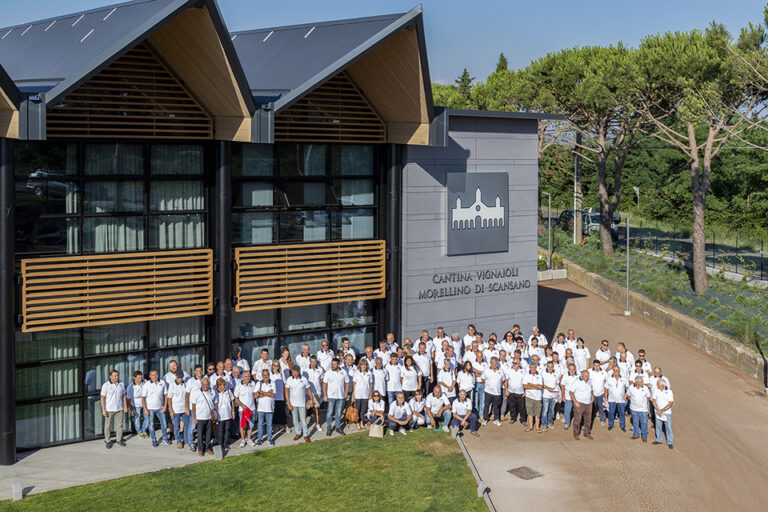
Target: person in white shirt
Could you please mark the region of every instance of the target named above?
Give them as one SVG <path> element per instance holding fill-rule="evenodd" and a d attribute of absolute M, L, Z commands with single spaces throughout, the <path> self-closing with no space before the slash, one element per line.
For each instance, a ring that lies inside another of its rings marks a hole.
<path fill-rule="evenodd" d="M 382 358 L 376 357 L 373 369 L 372 370 L 372 390 L 380 393 L 382 397 L 387 397 L 387 383 L 389 375 L 384 366 Z"/>
<path fill-rule="evenodd" d="M 573 429 L 574 440 L 578 440 L 583 425 L 583 432 L 585 438 L 592 440 L 591 431 L 591 423 L 590 419 L 593 406 L 594 397 L 592 384 L 589 382 L 590 378 L 590 374 L 588 370 L 582 370 L 580 374 L 581 378 L 572 384 L 569 393 L 574 406 Z"/>
<path fill-rule="evenodd" d="M 375 361 L 376 357 L 374 355 L 373 347 L 369 346 L 365 346 L 365 352 L 361 359 L 366 359 L 369 365 L 369 370 L 373 369 L 375 365 Z"/>
<path fill-rule="evenodd" d="M 250 371 L 250 365 L 248 361 L 241 356 L 241 349 L 237 346 L 232 347 L 233 358 L 232 358 L 234 366 L 239 366 L 241 369 L 241 371 Z"/>
<path fill-rule="evenodd" d="M 610 378 L 606 379 L 605 386 L 604 398 L 607 402 L 609 407 L 608 416 L 609 431 L 614 428 L 615 417 L 618 413 L 619 421 L 619 427 L 622 432 L 626 432 L 625 427 L 625 398 L 628 382 L 622 377 L 619 367 L 614 367 Z"/>
<path fill-rule="evenodd" d="M 182 449 L 185 444 L 191 448 L 193 437 L 192 437 L 194 429 L 190 417 L 186 413 L 186 389 L 184 381 L 185 374 L 181 369 L 177 369 L 175 381 L 168 386 L 166 397 L 167 403 L 167 408 L 172 422 L 177 444 L 177 448 Z"/>
<path fill-rule="evenodd" d="M 485 425 L 490 419 L 491 412 L 493 413 L 494 419 L 494 424 L 501 427 L 501 409 L 502 389 L 504 388 L 506 379 L 504 373 L 499 367 L 498 362 L 498 358 L 494 356 L 490 360 L 490 367 L 484 370 L 481 377 L 484 381 L 485 404 L 482 424 Z"/>
<path fill-rule="evenodd" d="M 455 399 L 456 393 L 456 375 L 451 366 L 451 362 L 445 358 L 442 369 L 438 372 L 437 379 L 437 387 L 441 387 L 441 394 L 451 402 Z"/>
<path fill-rule="evenodd" d="M 387 343 L 385 339 L 379 342 L 379 348 L 374 351 L 374 357 L 381 358 L 383 362 L 388 362 L 390 359 L 390 351 L 387 347 Z"/>
<path fill-rule="evenodd" d="M 112 423 L 115 422 L 115 434 L 116 438 L 115 442 L 120 446 L 126 446 L 123 437 L 123 414 L 129 412 L 126 396 L 126 391 L 123 384 L 119 379 L 119 373 L 115 370 L 111 370 L 109 374 L 109 380 L 102 385 L 100 396 L 101 409 L 104 419 L 104 431 L 106 447 L 109 450 L 112 446 L 111 435 Z"/>
<path fill-rule="evenodd" d="M 399 346 L 395 339 L 394 333 L 390 332 L 386 334 L 387 349 L 390 351 L 395 351 L 397 350 Z"/>
<path fill-rule="evenodd" d="M 529 368 L 529 372 L 525 374 L 522 381 L 525 394 L 526 411 L 528 420 L 528 425 L 525 431 L 529 432 L 533 430 L 535 425 L 537 433 L 542 433 L 541 424 L 542 400 L 543 380 L 542 376 L 538 372 L 538 366 L 532 363 Z"/>
<path fill-rule="evenodd" d="M 218 421 L 217 430 L 217 440 L 222 452 L 222 457 L 229 444 L 229 436 L 231 428 L 231 422 L 235 419 L 234 396 L 225 379 L 220 376 L 217 381 L 216 402 L 216 420 Z"/>
<path fill-rule="evenodd" d="M 557 335 L 556 340 L 552 345 L 552 348 L 554 352 L 558 353 L 561 360 L 565 359 L 566 354 L 565 352 L 568 347 L 566 346 L 565 341 L 565 336 L 562 332 Z"/>
<path fill-rule="evenodd" d="M 438 327 L 436 336 L 432 338 L 431 343 L 431 350 L 428 350 L 428 352 L 434 359 L 434 353 L 441 347 L 443 347 L 443 341 L 450 343 L 452 339 L 446 335 L 443 327 Z"/>
<path fill-rule="evenodd" d="M 505 350 L 510 358 L 514 351 L 517 347 L 513 335 L 511 331 L 507 331 L 505 334 L 503 339 L 500 344 L 500 349 Z"/>
<path fill-rule="evenodd" d="M 532 326 L 532 335 L 529 337 L 528 342 L 529 346 L 531 346 L 534 339 L 536 340 L 539 347 L 543 347 L 548 344 L 546 336 L 542 333 L 540 331 L 537 326 Z"/>
<path fill-rule="evenodd" d="M 296 429 L 296 434 L 293 439 L 295 442 L 304 437 L 305 443 L 310 443 L 308 432 L 306 416 L 306 406 L 312 407 L 314 397 L 312 394 L 311 387 L 307 379 L 301 375 L 301 370 L 298 365 L 294 365 L 291 369 L 291 375 L 285 382 L 286 404 L 292 415 L 292 419 Z"/>
<path fill-rule="evenodd" d="M 472 395 L 474 391 L 476 378 L 474 370 L 470 361 L 464 362 L 461 370 L 457 371 L 456 380 L 458 391 L 464 390 L 467 393 L 467 397 L 472 401 Z"/>
<path fill-rule="evenodd" d="M 251 381 L 251 373 L 248 369 L 243 372 L 242 380 L 236 386 L 234 390 L 234 399 L 235 403 L 239 408 L 239 431 L 241 439 L 239 447 L 243 448 L 247 445 L 254 446 L 254 443 L 251 438 L 254 425 L 256 418 L 256 411 L 255 392 L 256 384 Z"/>
<path fill-rule="evenodd" d="M 443 358 L 443 362 L 440 362 L 442 366 L 446 360 L 450 362 L 452 370 L 456 370 L 459 365 L 459 362 L 455 351 L 453 346 L 448 345 L 444 354 Z"/>
<path fill-rule="evenodd" d="M 453 350 L 454 355 L 457 361 L 461 359 L 464 346 L 463 341 L 459 333 L 453 333 L 451 337 L 451 341 L 449 345 Z"/>
<path fill-rule="evenodd" d="M 427 349 L 426 343 L 422 341 L 418 344 L 417 353 L 413 355 L 413 359 L 419 370 L 421 378 L 421 389 L 423 393 L 427 393 L 431 390 L 434 383 L 434 375 L 433 371 L 432 358 Z"/>
<path fill-rule="evenodd" d="M 395 401 L 389 406 L 388 423 L 389 431 L 390 435 L 394 435 L 394 430 L 398 427 L 401 434 L 406 435 L 406 426 L 411 422 L 412 416 L 412 411 L 409 405 L 405 401 L 405 397 L 403 392 L 399 390 L 396 394 Z"/>
<path fill-rule="evenodd" d="M 617 345 L 617 351 L 615 355 L 619 360 L 622 353 L 626 353 L 626 360 L 630 363 L 631 367 L 634 367 L 635 359 L 634 355 L 628 350 L 624 342 L 618 342 Z"/>
<path fill-rule="evenodd" d="M 257 414 L 258 418 L 257 425 L 257 435 L 256 446 L 262 445 L 262 436 L 264 432 L 264 427 L 266 426 L 267 439 L 270 446 L 274 446 L 274 442 L 272 436 L 272 421 L 273 419 L 276 389 L 274 384 L 271 379 L 271 371 L 265 368 L 262 372 L 262 378 L 255 387 L 255 392 L 254 396 L 257 401 Z"/>
<path fill-rule="evenodd" d="M 608 340 L 601 340 L 601 345 L 599 349 L 594 353 L 594 358 L 600 362 L 601 369 L 604 371 L 607 369 L 609 361 L 611 357 L 611 353 L 609 348 L 609 344 Z"/>
<path fill-rule="evenodd" d="M 368 361 L 362 357 L 358 365 L 358 370 L 355 374 L 352 380 L 352 389 L 351 393 L 358 411 L 359 418 L 357 426 L 357 431 L 361 431 L 365 428 L 363 423 L 367 415 L 369 402 L 372 397 L 372 392 L 373 374 L 369 369 Z"/>
<path fill-rule="evenodd" d="M 426 400 L 421 390 L 417 390 L 413 398 L 412 398 L 407 402 L 412 412 L 412 417 L 409 426 L 409 432 L 412 432 L 416 428 L 427 423 Z"/>
<path fill-rule="evenodd" d="M 654 391 L 657 389 L 659 380 L 663 380 L 665 383 L 667 389 L 672 389 L 668 378 L 662 374 L 662 369 L 659 367 L 655 367 L 652 372 L 652 374 L 648 380 L 649 386 L 649 390 L 653 396 Z"/>
<path fill-rule="evenodd" d="M 346 355 L 351 355 L 354 361 L 357 357 L 357 351 L 352 347 L 351 347 L 349 338 L 345 336 L 341 338 L 341 345 L 339 349 L 343 354 L 346 359 Z"/>
<path fill-rule="evenodd" d="M 367 419 L 370 424 L 374 424 L 383 425 L 385 421 L 385 403 L 382 398 L 382 393 L 378 391 L 374 391 L 371 399 L 368 403 L 368 408 Z"/>
<path fill-rule="evenodd" d="M 472 398 L 473 400 L 474 409 L 478 416 L 478 418 L 482 418 L 482 415 L 485 408 L 485 381 L 482 375 L 489 366 L 483 357 L 482 351 L 479 349 L 474 353 L 475 359 L 472 363 L 473 370 L 475 375 L 475 386 Z"/>
<path fill-rule="evenodd" d="M 523 385 L 523 379 L 526 373 L 521 366 L 521 361 L 518 354 L 513 359 L 511 367 L 505 371 L 505 376 L 506 384 L 505 391 L 510 417 L 510 425 L 514 424 L 519 419 L 521 424 L 527 424 L 527 416 L 525 404 L 525 391 Z"/>
<path fill-rule="evenodd" d="M 400 369 L 401 381 L 402 390 L 405 396 L 406 401 L 408 401 L 415 396 L 415 392 L 420 389 L 421 383 L 421 375 L 419 369 L 415 364 L 413 358 L 410 356 L 406 356 L 403 365 Z"/>
<path fill-rule="evenodd" d="M 273 426 L 279 427 L 284 426 L 287 433 L 292 432 L 293 423 L 291 414 L 287 407 L 287 403 L 285 399 L 285 380 L 281 367 L 280 359 L 273 360 L 270 372 L 270 378 L 275 386 L 274 406 L 273 415 Z"/>
<path fill-rule="evenodd" d="M 396 393 L 402 391 L 401 366 L 398 362 L 398 358 L 397 353 L 389 353 L 390 358 L 389 363 L 385 367 L 387 374 L 387 400 L 390 405 L 395 401 Z"/>
<path fill-rule="evenodd" d="M 338 358 L 332 358 L 330 371 L 326 372 L 323 377 L 323 393 L 324 401 L 328 403 L 328 408 L 326 418 L 326 422 L 327 430 L 326 435 L 330 437 L 334 430 L 341 435 L 346 435 L 341 427 L 341 420 L 343 404 L 348 393 L 349 385 L 346 373 L 339 368 L 340 362 Z"/>
<path fill-rule="evenodd" d="M 352 394 L 352 384 L 354 376 L 358 373 L 358 367 L 354 364 L 355 359 L 351 354 L 347 354 L 342 359 L 343 363 L 341 368 L 346 374 L 349 385 L 348 389 L 348 393 L 346 398 L 350 398 Z M 339 351 L 339 352 L 341 356 L 341 351 Z"/>
<path fill-rule="evenodd" d="M 440 428 L 438 424 L 438 417 L 443 420 L 442 430 L 448 433 L 451 416 L 451 404 L 448 398 L 442 391 L 442 387 L 438 385 L 434 387 L 433 391 L 426 397 L 426 414 L 427 428 L 430 429 L 434 427 L 435 429 Z"/>
<path fill-rule="evenodd" d="M 463 348 L 465 352 L 471 348 L 473 341 L 476 341 L 476 330 L 474 324 L 469 324 L 467 327 L 467 334 L 463 338 Z"/>
<path fill-rule="evenodd" d="M 594 358 L 593 363 L 593 368 L 589 370 L 590 376 L 590 383 L 592 384 L 594 397 L 594 404 L 590 418 L 590 425 L 592 425 L 599 412 L 600 422 L 601 426 L 605 426 L 606 414 L 603 401 L 605 393 L 605 383 L 608 376 L 601 368 L 600 360 Z"/>
<path fill-rule="evenodd" d="M 499 354 L 499 350 L 496 344 L 495 340 L 489 340 L 488 345 L 486 349 L 482 351 L 483 353 L 483 357 L 486 362 L 490 362 L 492 358 L 496 357 L 498 360 Z"/>
<path fill-rule="evenodd" d="M 620 369 L 622 377 L 626 380 L 629 381 L 632 372 L 634 367 L 634 365 L 630 363 L 627 359 L 627 352 L 622 353 L 617 359 L 617 365 Z"/>
<path fill-rule="evenodd" d="M 477 431 L 478 426 L 477 416 L 472 410 L 472 401 L 468 398 L 466 390 L 459 390 L 458 398 L 453 401 L 451 409 L 452 413 L 451 430 L 452 437 L 455 438 L 459 431 L 465 428 L 469 428 L 472 435 L 479 438 Z"/>
<path fill-rule="evenodd" d="M 168 363 L 168 367 L 169 371 L 164 375 L 163 379 L 168 387 L 176 381 L 176 375 L 179 369 L 178 363 L 175 359 L 171 359 Z M 186 382 L 190 377 L 186 371 L 182 371 L 183 375 L 183 381 Z"/>
<path fill-rule="evenodd" d="M 321 340 L 321 350 L 317 352 L 316 356 L 318 360 L 318 364 L 322 367 L 325 372 L 329 371 L 331 367 L 331 363 L 335 356 L 332 350 L 329 349 L 329 344 L 327 340 Z"/>
<path fill-rule="evenodd" d="M 644 349 L 640 349 L 637 356 L 636 363 L 638 361 L 642 363 L 642 369 L 649 377 L 652 376 L 653 368 L 650 362 L 646 358 L 646 353 Z"/>
<path fill-rule="evenodd" d="M 539 342 L 537 338 L 532 337 L 530 341 L 529 346 L 528 353 L 531 359 L 535 356 L 540 360 L 544 358 L 544 350 L 539 346 Z"/>
<path fill-rule="evenodd" d="M 301 353 L 295 357 L 295 363 L 299 366 L 303 375 L 307 370 L 310 366 L 310 349 L 309 344 L 304 343 L 302 346 Z"/>
<path fill-rule="evenodd" d="M 667 388 L 665 379 L 658 379 L 657 386 L 652 396 L 652 402 L 655 413 L 655 425 L 656 439 L 652 444 L 657 445 L 662 444 L 663 436 L 663 432 L 666 432 L 667 446 L 672 450 L 674 441 L 671 420 L 671 409 L 674 403 L 674 397 L 672 391 Z"/>
<path fill-rule="evenodd" d="M 641 435 L 643 442 L 647 442 L 648 404 L 650 397 L 650 393 L 641 376 L 634 376 L 634 385 L 628 387 L 625 399 L 629 397 L 630 403 L 630 409 L 632 420 L 633 431 L 632 440 L 636 439 Z"/>
<path fill-rule="evenodd" d="M 149 433 L 153 447 L 158 447 L 154 426 L 154 418 L 157 417 L 161 426 L 161 430 L 162 442 L 167 445 L 172 444 L 168 438 L 165 418 L 167 389 L 165 381 L 158 378 L 158 372 L 155 370 L 150 370 L 150 380 L 146 382 L 142 391 L 142 399 L 141 399 L 143 410 L 148 419 Z"/>
<path fill-rule="evenodd" d="M 561 394 L 565 402 L 563 414 L 564 430 L 568 430 L 570 428 L 573 409 L 573 401 L 570 393 L 572 385 L 579 380 L 579 373 L 578 375 L 574 362 L 567 365 L 568 370 L 567 373 L 562 376 L 560 380 L 560 384 Z"/>
<path fill-rule="evenodd" d="M 126 398 L 129 405 L 130 414 L 134 419 L 134 426 L 137 436 L 142 439 L 148 438 L 149 421 L 147 416 L 144 412 L 142 401 L 142 395 L 144 386 L 146 382 L 143 378 L 143 372 L 137 369 L 134 373 L 134 380 L 128 386 L 126 393 Z"/>
<path fill-rule="evenodd" d="M 556 400 L 558 396 L 558 376 L 555 372 L 554 362 L 550 361 L 546 363 L 546 368 L 542 375 L 542 414 L 541 416 L 542 430 L 546 431 L 547 429 L 554 430 L 554 412 Z"/>
<path fill-rule="evenodd" d="M 319 430 L 322 423 L 319 409 L 321 401 L 320 398 L 322 395 L 322 377 L 325 372 L 319 364 L 316 355 L 311 355 L 309 368 L 302 373 L 307 379 L 310 385 L 311 392 L 316 399 L 313 401 L 313 405 L 315 414 L 315 423 L 314 430 Z"/>
<path fill-rule="evenodd" d="M 200 388 L 193 391 L 190 396 L 189 400 L 192 410 L 193 423 L 197 426 L 198 434 L 198 455 L 202 457 L 205 454 L 213 455 L 211 440 L 212 434 L 212 425 L 213 421 L 216 416 L 216 404 L 217 396 L 216 392 L 211 389 L 208 377 L 203 377 L 200 384 Z"/>
<path fill-rule="evenodd" d="M 263 348 L 260 352 L 260 359 L 254 362 L 252 366 L 252 373 L 256 375 L 260 375 L 263 370 L 266 369 L 271 371 L 272 362 L 269 356 L 269 351 L 267 348 Z"/>
<path fill-rule="evenodd" d="M 580 373 L 581 372 L 589 369 L 588 362 L 591 356 L 589 349 L 585 345 L 583 339 L 579 337 L 577 340 L 577 347 L 573 351 L 573 356 L 577 371 Z"/>

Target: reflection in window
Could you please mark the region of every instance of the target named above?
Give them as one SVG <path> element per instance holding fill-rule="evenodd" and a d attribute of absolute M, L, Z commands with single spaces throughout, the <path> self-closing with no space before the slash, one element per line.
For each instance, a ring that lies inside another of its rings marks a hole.
<path fill-rule="evenodd" d="M 112 144 L 87 144 L 83 145 L 85 171 L 85 175 L 128 175 L 143 174 L 144 169 L 143 146 L 135 144 L 129 144 L 116 143 Z"/>
<path fill-rule="evenodd" d="M 142 212 L 144 208 L 144 183 L 139 181 L 96 181 L 85 183 L 84 198 L 84 212 L 89 213 L 128 212 Z"/>
<path fill-rule="evenodd" d="M 269 350 L 269 358 L 273 359 L 280 356 L 277 352 L 277 338 L 273 337 L 269 338 L 263 338 L 258 340 L 243 342 L 237 342 L 233 343 L 233 346 L 238 346 L 241 350 L 241 357 L 249 361 L 252 369 L 253 367 L 253 363 L 261 358 L 260 354 L 262 349 L 265 348 Z M 254 376 L 254 378 L 261 381 L 261 376 Z"/>
<path fill-rule="evenodd" d="M 360 301 L 343 302 L 331 304 L 332 327 L 339 327 L 354 326 L 364 324 L 373 323 L 374 319 L 374 309 L 373 302 L 360 300 Z"/>
<path fill-rule="evenodd" d="M 83 251 L 89 253 L 108 253 L 138 251 L 144 249 L 144 217 L 94 217 L 83 219 Z"/>
<path fill-rule="evenodd" d="M 80 367 L 79 362 L 64 362 L 16 369 L 16 401 L 28 401 L 70 394 L 79 393 Z"/>
<path fill-rule="evenodd" d="M 373 180 L 365 179 L 347 179 L 345 180 L 336 180 L 334 183 L 334 192 L 339 201 L 342 206 L 369 206 L 374 204 L 374 185 Z"/>
<path fill-rule="evenodd" d="M 324 211 L 289 211 L 280 213 L 280 237 L 281 241 L 298 241 L 296 242 L 322 241 L 326 240 L 328 229 L 328 213 Z"/>
<path fill-rule="evenodd" d="M 238 243 L 250 245 L 270 244 L 276 239 L 276 229 L 275 214 L 268 212 L 260 212 L 258 213 L 249 213 L 233 214 L 232 219 L 232 239 L 234 243 Z"/>
<path fill-rule="evenodd" d="M 327 305 L 309 305 L 311 306 L 289 307 L 281 310 L 281 330 L 286 331 L 310 329 L 326 327 L 326 319 Z"/>
<path fill-rule="evenodd" d="M 328 204 L 334 204 L 335 200 L 331 191 L 327 184 L 323 182 L 285 182 L 282 186 L 288 206 L 319 205 Z"/>
<path fill-rule="evenodd" d="M 233 151 L 232 172 L 233 176 L 271 176 L 273 173 L 273 145 L 269 144 L 241 144 L 236 146 L 235 151 Z"/>
<path fill-rule="evenodd" d="M 272 206 L 277 203 L 274 191 L 274 187 L 271 183 L 265 182 L 248 182 L 244 183 L 233 183 L 233 203 L 237 206 L 249 207 L 268 206 Z"/>
<path fill-rule="evenodd" d="M 76 183 L 66 180 L 66 176 L 52 173 L 48 171 L 37 170 L 31 173 L 23 188 L 17 185 L 16 192 L 16 202 L 17 214 L 38 216 L 44 214 L 78 214 L 78 187 Z"/>
<path fill-rule="evenodd" d="M 305 343 L 309 345 L 310 354 L 316 354 L 320 349 L 322 340 L 328 340 L 328 332 L 312 332 L 314 333 L 309 333 L 283 336 L 281 340 L 281 347 L 288 347 L 290 351 L 291 356 L 295 361 L 295 357 L 301 353 L 302 347 Z"/>
<path fill-rule="evenodd" d="M 280 175 L 285 176 L 324 176 L 326 173 L 326 162 L 328 146 L 320 144 L 289 144 L 281 144 L 277 145 Z"/>
<path fill-rule="evenodd" d="M 199 145 L 192 144 L 188 145 L 151 145 L 150 173 L 155 174 L 179 175 L 182 174 L 202 174 L 204 167 L 203 148 Z"/>
<path fill-rule="evenodd" d="M 142 350 L 144 347 L 144 342 L 145 324 L 140 322 L 133 323 L 102 326 L 97 326 L 85 327 L 83 331 L 85 355 L 97 355 Z"/>
<path fill-rule="evenodd" d="M 86 393 L 93 393 L 100 392 L 103 383 L 108 381 L 110 371 L 114 369 L 118 371 L 120 380 L 125 384 L 130 382 L 133 378 L 133 371 L 140 370 L 146 374 L 147 370 L 146 365 L 146 357 L 142 354 L 130 354 L 126 356 L 118 356 L 90 359 L 86 359 L 85 364 L 85 376 L 84 381 Z"/>
<path fill-rule="evenodd" d="M 255 337 L 273 334 L 276 330 L 275 321 L 275 310 L 262 310 L 243 312 L 232 312 L 232 327 L 231 334 L 233 339 L 238 339 Z"/>
<path fill-rule="evenodd" d="M 205 246 L 205 215 L 164 215 L 150 218 L 149 239 L 150 249 L 171 249 L 200 248 Z"/>
<path fill-rule="evenodd" d="M 205 321 L 203 317 L 177 318 L 176 319 L 158 320 L 149 322 L 149 335 L 150 347 L 154 348 L 169 347 L 206 343 Z"/>
<path fill-rule="evenodd" d="M 373 210 L 357 209 L 359 210 L 345 210 L 334 212 L 333 217 L 334 219 L 332 236 L 334 240 L 349 240 L 372 239 L 375 235 L 375 230 L 374 223 L 375 215 Z"/>
<path fill-rule="evenodd" d="M 340 331 L 336 331 L 333 336 L 333 342 L 332 346 L 336 349 L 340 348 L 342 344 L 341 340 L 344 336 L 350 339 L 350 346 L 356 350 L 358 354 L 364 353 L 365 347 L 374 345 L 374 333 L 375 329 L 371 327 L 361 327 L 356 329 L 351 329 Z"/>
<path fill-rule="evenodd" d="M 363 175 L 370 176 L 374 174 L 374 150 L 373 146 L 367 145 L 341 145 L 341 174 L 350 176 L 355 175 Z"/>
<path fill-rule="evenodd" d="M 24 141 L 18 140 L 14 146 L 15 164 L 15 172 L 16 176 L 30 177 L 34 171 L 40 171 L 62 175 L 72 175 L 77 173 L 77 143 L 60 143 L 44 141 Z"/>
<path fill-rule="evenodd" d="M 201 347 L 199 348 L 163 350 L 152 353 L 149 366 L 150 370 L 157 370 L 160 378 L 168 371 L 168 362 L 172 360 L 176 360 L 180 368 L 191 375 L 194 375 L 194 366 L 198 364 L 203 364 L 205 359 L 205 349 Z"/>
<path fill-rule="evenodd" d="M 15 352 L 17 364 L 29 363 L 40 361 L 71 358 L 80 356 L 80 331 L 76 329 L 68 329 L 28 333 L 24 333 L 19 331 L 15 332 L 16 342 Z"/>
<path fill-rule="evenodd" d="M 82 434 L 80 407 L 80 398 L 20 406 L 16 407 L 16 444 L 20 450 L 53 444 L 79 440 Z"/>

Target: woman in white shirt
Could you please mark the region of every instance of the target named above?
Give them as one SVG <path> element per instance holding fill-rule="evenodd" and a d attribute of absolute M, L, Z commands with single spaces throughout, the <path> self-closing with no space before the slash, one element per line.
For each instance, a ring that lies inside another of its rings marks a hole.
<path fill-rule="evenodd" d="M 265 424 L 266 426 L 267 439 L 270 446 L 274 446 L 274 442 L 272 438 L 272 431 L 275 397 L 275 386 L 271 378 L 270 370 L 264 369 L 262 372 L 262 379 L 258 383 L 256 387 L 255 397 L 257 400 L 257 413 L 258 417 L 257 428 L 257 437 L 256 446 L 262 445 L 262 437 Z"/>
<path fill-rule="evenodd" d="M 412 417 L 409 426 L 409 432 L 412 432 L 416 427 L 426 424 L 426 401 L 421 390 L 417 390 L 414 395 L 414 397 L 409 400 L 408 405 L 410 406 L 412 413 Z"/>
<path fill-rule="evenodd" d="M 309 383 L 311 392 L 314 397 L 322 397 L 322 377 L 324 373 L 322 366 L 320 366 L 316 355 L 311 355 L 309 358 L 309 367 L 303 372 L 303 376 L 306 377 Z M 321 422 L 319 414 L 320 399 L 315 399 L 312 404 L 315 414 L 315 430 L 319 430 L 322 422 Z M 310 421 L 308 417 L 306 421 Z M 309 410 L 306 411 L 309 415 Z"/>
<path fill-rule="evenodd" d="M 216 414 L 218 423 L 217 438 L 218 443 L 222 448 L 222 457 L 229 442 L 229 432 L 231 423 L 235 416 L 234 401 L 234 397 L 232 392 L 229 388 L 225 379 L 220 377 L 217 381 L 217 400 Z"/>
<path fill-rule="evenodd" d="M 361 358 L 358 367 L 359 371 L 355 373 L 352 379 L 352 396 L 355 401 L 359 416 L 357 427 L 358 432 L 364 430 L 364 421 L 367 416 L 368 408 L 368 403 L 372 396 L 372 372 L 370 372 L 368 362 L 365 358 Z"/>
<path fill-rule="evenodd" d="M 390 362 L 385 367 L 387 374 L 387 400 L 389 404 L 394 403 L 397 392 L 402 391 L 402 386 L 401 371 L 402 367 L 398 362 L 398 354 L 393 352 L 394 353 L 390 353 Z"/>
<path fill-rule="evenodd" d="M 288 422 L 292 420 L 285 401 L 284 392 L 284 380 L 280 362 L 276 359 L 272 364 L 270 374 L 270 379 L 275 387 L 273 426 L 277 427 L 284 426 L 287 432 L 290 432 Z"/>
<path fill-rule="evenodd" d="M 451 402 L 456 398 L 456 376 L 454 371 L 451 367 L 451 362 L 448 358 L 443 361 L 443 368 L 438 372 L 437 379 L 438 386 L 442 388 L 442 392 L 448 399 Z"/>
<path fill-rule="evenodd" d="M 401 369 L 401 384 L 406 402 L 410 401 L 415 396 L 415 392 L 421 387 L 421 377 L 420 372 L 413 360 L 412 356 L 406 356 L 403 367 Z"/>
<path fill-rule="evenodd" d="M 388 374 L 383 365 L 383 359 L 380 357 L 375 357 L 374 367 L 371 371 L 372 375 L 372 388 L 373 392 L 379 392 L 382 397 L 386 396 L 387 392 L 387 386 Z"/>
<path fill-rule="evenodd" d="M 369 424 L 375 424 L 384 425 L 385 421 L 385 403 L 382 398 L 382 393 L 376 389 L 373 393 L 371 398 L 368 403 L 367 419 Z"/>
<path fill-rule="evenodd" d="M 142 404 L 142 399 L 143 389 L 146 382 L 143 378 L 143 372 L 137 369 L 134 373 L 134 380 L 127 386 L 126 399 L 130 402 L 131 414 L 134 418 L 134 424 L 136 433 L 139 438 L 144 439 L 148 438 L 149 418 L 144 412 Z"/>
<path fill-rule="evenodd" d="M 463 390 L 470 401 L 472 401 L 472 395 L 475 385 L 475 373 L 472 365 L 468 360 L 464 364 L 462 369 L 457 373 L 456 380 L 459 392 Z"/>
<path fill-rule="evenodd" d="M 588 369 L 588 361 L 591 356 L 589 349 L 584 345 L 584 341 L 580 336 L 577 340 L 577 347 L 573 351 L 573 355 L 576 368 L 579 373 L 584 370 Z"/>
<path fill-rule="evenodd" d="M 283 347 L 281 351 L 281 356 L 279 362 L 281 371 L 283 375 L 283 381 L 287 380 L 290 376 L 291 370 L 293 364 L 289 349 L 287 347 Z"/>
<path fill-rule="evenodd" d="M 565 400 L 564 413 L 564 430 L 568 430 L 570 428 L 573 409 L 573 401 L 571 400 L 570 391 L 573 384 L 579 380 L 579 375 L 576 370 L 576 367 L 574 363 L 568 363 L 568 373 L 561 377 L 560 384 L 561 393 Z"/>

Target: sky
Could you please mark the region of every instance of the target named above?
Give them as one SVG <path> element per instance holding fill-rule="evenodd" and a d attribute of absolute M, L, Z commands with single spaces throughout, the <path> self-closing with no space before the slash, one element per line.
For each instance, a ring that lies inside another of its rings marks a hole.
<path fill-rule="evenodd" d="M 524 67 L 533 60 L 560 49 L 578 46 L 614 44 L 619 41 L 634 47 L 648 34 L 705 27 L 712 20 L 722 23 L 735 35 L 749 22 L 761 23 L 766 0 L 650 0 L 640 1 L 620 0 L 552 1 L 486 0 L 422 0 L 431 78 L 433 82 L 451 83 L 465 68 L 480 81 L 494 70 L 500 52 L 504 53 L 513 69 Z M 418 0 L 281 0 L 268 2 L 263 0 L 217 0 L 230 31 L 403 12 L 418 6 Z M 9 26 L 112 4 L 111 0 L 36 0 L 28 2 L 1 0 L 6 5 L 0 17 L 0 26 Z"/>

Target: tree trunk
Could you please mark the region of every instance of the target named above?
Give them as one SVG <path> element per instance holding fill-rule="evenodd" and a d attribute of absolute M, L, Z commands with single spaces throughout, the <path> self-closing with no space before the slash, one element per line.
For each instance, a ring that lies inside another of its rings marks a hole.
<path fill-rule="evenodd" d="M 607 189 L 607 178 L 606 174 L 607 159 L 607 155 L 604 149 L 599 154 L 597 163 L 598 175 L 598 195 L 600 206 L 600 234 L 603 251 L 606 256 L 613 256 L 614 252 L 611 234 L 611 218 L 612 212 L 609 211 L 609 197 Z M 600 133 L 598 136 L 598 143 L 603 149 L 605 143 L 604 134 Z"/>
<path fill-rule="evenodd" d="M 699 176 L 699 162 L 695 160 L 691 165 L 693 199 L 692 216 L 692 244 L 693 248 L 692 261 L 694 291 L 698 294 L 705 293 L 708 289 L 708 277 L 706 271 L 706 245 L 705 222 L 705 205 L 707 188 Z"/>
<path fill-rule="evenodd" d="M 574 171 L 574 212 L 573 219 L 574 227 L 573 231 L 574 235 L 574 243 L 580 244 L 583 237 L 582 228 L 582 200 L 583 198 L 581 176 L 581 163 L 580 148 L 577 146 L 575 150 Z M 576 132 L 576 141 L 577 145 L 580 145 L 582 140 L 581 132 Z"/>
<path fill-rule="evenodd" d="M 547 227 L 546 220 L 543 215 L 542 204 L 542 198 L 541 175 L 541 153 L 539 153 L 538 162 L 538 229 L 538 236 L 547 236 Z"/>

